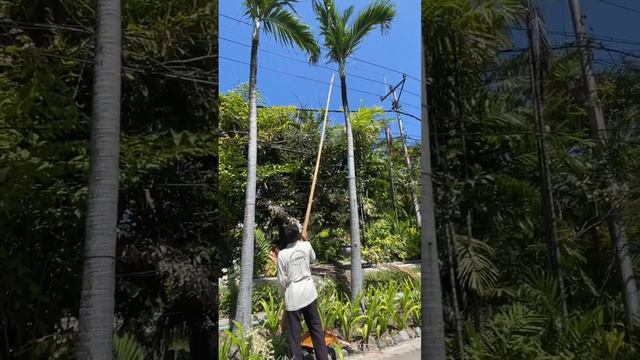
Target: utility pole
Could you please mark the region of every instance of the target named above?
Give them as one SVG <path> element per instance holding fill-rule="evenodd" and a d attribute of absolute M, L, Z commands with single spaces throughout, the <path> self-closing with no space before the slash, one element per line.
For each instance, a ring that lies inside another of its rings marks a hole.
<path fill-rule="evenodd" d="M 606 204 L 609 211 L 607 218 L 610 236 L 614 244 L 617 260 L 625 309 L 625 322 L 627 329 L 627 335 L 632 341 L 632 327 L 634 320 L 638 315 L 639 309 L 637 289 L 631 256 L 629 251 L 627 238 L 619 206 L 615 204 Z M 582 15 L 579 0 L 569 0 L 576 39 L 579 45 L 578 50 L 581 56 L 581 63 L 591 125 L 591 131 L 593 139 L 605 145 L 607 139 L 606 126 L 600 101 L 597 92 L 596 82 L 590 61 L 590 53 L 587 47 L 585 19 Z M 607 187 L 615 189 L 615 180 L 612 175 L 611 169 L 606 164 Z"/>
<path fill-rule="evenodd" d="M 397 232 L 398 218 L 397 207 L 397 203 L 395 191 L 395 184 L 393 174 L 393 162 L 392 155 L 393 143 L 392 134 L 390 126 L 387 121 L 385 124 L 385 131 L 387 148 L 388 160 L 389 172 L 390 186 L 390 190 L 395 222 L 394 223 L 394 228 Z M 384 77 L 385 91 L 387 86 L 386 81 Z"/>
<path fill-rule="evenodd" d="M 533 108 L 540 176 L 542 188 L 543 220 L 543 232 L 548 247 L 550 268 L 556 278 L 562 299 L 562 313 L 565 324 L 568 317 L 567 301 L 563 270 L 561 264 L 561 255 L 557 235 L 557 224 L 555 210 L 550 168 L 547 154 L 546 137 L 546 131 L 543 112 L 544 107 L 543 84 L 544 71 L 542 65 L 541 42 L 544 46 L 546 55 L 548 56 L 548 42 L 542 31 L 542 21 L 539 16 L 537 9 L 531 5 L 531 0 L 525 0 L 527 11 L 527 29 L 529 44 L 529 51 Z"/>
<path fill-rule="evenodd" d="M 403 79 L 397 85 L 393 87 L 389 85 L 389 91 L 385 96 L 381 97 L 381 101 L 384 101 L 389 95 L 393 96 L 392 108 L 395 113 L 398 122 L 400 137 L 405 158 L 406 165 L 409 173 L 412 190 L 412 199 L 416 215 L 416 219 L 418 227 L 421 227 L 421 217 L 420 208 L 417 195 L 417 186 L 412 174 L 412 167 L 405 137 L 403 123 L 400 114 L 399 96 L 401 96 L 405 81 L 407 76 L 403 73 Z M 400 95 L 396 95 L 396 89 L 400 86 Z"/>

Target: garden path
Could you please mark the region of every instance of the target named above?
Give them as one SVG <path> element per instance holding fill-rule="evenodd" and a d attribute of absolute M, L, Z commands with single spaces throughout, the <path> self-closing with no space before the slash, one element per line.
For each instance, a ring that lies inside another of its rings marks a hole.
<path fill-rule="evenodd" d="M 346 360 L 357 360 L 361 359 L 374 360 L 420 360 L 420 339 L 419 337 L 399 345 L 387 348 L 377 352 L 369 352 L 347 357 Z"/>

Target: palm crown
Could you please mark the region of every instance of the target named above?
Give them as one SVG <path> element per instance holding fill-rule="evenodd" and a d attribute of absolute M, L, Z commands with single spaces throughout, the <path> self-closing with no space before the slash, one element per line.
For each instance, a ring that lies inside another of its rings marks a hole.
<path fill-rule="evenodd" d="M 320 50 L 308 25 L 304 24 L 299 17 L 296 16 L 295 10 L 292 5 L 298 0 L 245 0 L 244 5 L 246 10 L 245 15 L 251 18 L 257 24 L 262 22 L 265 33 L 270 33 L 280 42 L 284 45 L 289 46 L 295 45 L 308 54 L 310 63 L 316 63 L 320 54 Z"/>
<path fill-rule="evenodd" d="M 333 0 L 313 0 L 313 7 L 318 19 L 320 23 L 320 28 L 324 41 L 324 45 L 328 50 L 327 58 L 339 65 L 340 74 L 344 74 L 344 70 L 348 57 L 351 56 L 368 33 L 378 26 L 384 32 L 390 29 L 391 23 L 395 15 L 395 9 L 391 2 L 387 0 L 378 0 L 368 6 L 358 14 L 351 21 L 354 11 L 354 6 L 349 7 L 339 14 Z"/>

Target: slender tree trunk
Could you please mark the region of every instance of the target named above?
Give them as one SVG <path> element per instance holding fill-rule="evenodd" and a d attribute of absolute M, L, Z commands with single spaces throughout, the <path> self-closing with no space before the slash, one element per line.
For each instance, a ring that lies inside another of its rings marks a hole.
<path fill-rule="evenodd" d="M 394 213 L 394 230 L 398 231 L 397 230 L 398 222 L 397 203 L 395 193 L 395 184 L 393 174 L 393 168 L 392 149 L 393 147 L 391 130 L 389 124 L 387 123 L 385 128 L 385 132 L 387 144 L 388 162 L 389 170 L 390 190 L 392 206 Z"/>
<path fill-rule="evenodd" d="M 353 135 L 351 126 L 349 106 L 348 105 L 346 78 L 342 69 L 340 70 L 341 92 L 346 129 L 347 140 L 348 162 L 349 203 L 350 215 L 351 245 L 351 299 L 354 300 L 363 287 L 363 277 L 361 259 L 361 252 L 360 231 L 359 224 L 356 179 Z"/>
<path fill-rule="evenodd" d="M 445 360 L 446 355 L 445 346 L 442 293 L 440 278 L 438 250 L 435 225 L 435 217 L 432 180 L 430 140 L 427 101 L 426 73 L 427 40 L 423 33 L 422 64 L 422 77 L 424 86 L 422 94 L 421 160 L 422 202 L 422 213 L 421 250 L 421 327 L 422 331 L 421 342 L 421 359 L 438 360 Z"/>
<path fill-rule="evenodd" d="M 628 246 L 628 242 L 619 207 L 614 204 L 606 204 L 611 209 L 607 221 L 610 235 L 614 245 L 620 278 L 625 309 L 625 322 L 627 329 L 627 336 L 632 340 L 632 325 L 639 312 L 639 301 L 631 256 Z M 592 137 L 602 143 L 606 143 L 606 126 L 600 101 L 597 92 L 595 79 L 590 61 L 590 53 L 587 48 L 587 43 L 585 35 L 585 22 L 581 13 L 579 0 L 569 0 L 574 28 L 581 56 L 581 63 L 586 94 L 588 101 L 588 106 Z M 611 169 L 607 167 L 607 184 L 609 188 L 615 187 L 615 180 L 611 173 Z"/>
<path fill-rule="evenodd" d="M 562 314 L 564 322 L 567 322 L 568 314 L 563 270 L 561 266 L 561 255 L 557 235 L 557 221 L 555 211 L 550 168 L 548 161 L 543 111 L 544 105 L 542 91 L 542 72 L 540 66 L 540 41 L 539 20 L 536 10 L 532 8 L 529 0 L 525 2 L 528 8 L 527 25 L 529 41 L 530 69 L 534 116 L 535 130 L 537 134 L 537 148 L 542 194 L 544 235 L 548 248 L 550 269 L 555 276 L 562 299 Z"/>
<path fill-rule="evenodd" d="M 92 108 L 91 149 L 91 170 L 88 187 L 87 212 L 83 275 L 79 315 L 79 333 L 77 345 L 77 359 L 82 360 L 112 359 L 113 351 L 115 267 L 116 245 L 116 234 L 118 214 L 120 106 L 121 86 L 121 8 L 119 0 L 98 0 L 96 15 L 96 48 L 94 74 L 94 90 Z"/>
<path fill-rule="evenodd" d="M 462 331 L 462 324 L 459 307 L 457 292 L 457 285 L 455 269 L 456 269 L 453 255 L 454 251 L 454 244 L 453 239 L 455 235 L 453 224 L 449 221 L 445 230 L 447 235 L 446 238 L 446 250 L 450 269 L 449 274 L 449 278 L 452 294 L 451 302 L 454 313 L 454 319 L 456 331 L 456 337 L 458 349 L 460 353 L 460 358 L 464 360 L 466 357 L 464 353 L 464 343 Z"/>
<path fill-rule="evenodd" d="M 260 26 L 260 22 L 256 21 L 254 27 L 252 39 L 251 52 L 249 84 L 249 138 L 246 195 L 242 244 L 239 288 L 235 318 L 245 329 L 249 329 L 251 325 L 252 295 L 254 256 L 255 224 L 257 153 L 257 90 L 256 86 L 257 78 L 257 59 L 259 42 Z"/>
<path fill-rule="evenodd" d="M 395 110 L 399 128 L 400 137 L 403 149 L 403 151 L 407 168 L 410 175 L 410 182 L 412 190 L 412 199 L 416 216 L 416 220 L 418 227 L 421 227 L 421 220 L 420 207 L 417 194 L 417 185 L 413 178 L 412 171 L 412 166 L 406 142 L 404 128 L 402 120 L 398 111 L 399 105 L 397 97 L 395 91 L 392 92 L 394 103 L 394 110 Z"/>

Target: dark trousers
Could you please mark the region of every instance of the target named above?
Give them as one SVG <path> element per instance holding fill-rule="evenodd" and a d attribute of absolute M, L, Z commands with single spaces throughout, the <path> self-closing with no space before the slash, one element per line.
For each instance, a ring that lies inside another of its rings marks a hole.
<path fill-rule="evenodd" d="M 327 347 L 325 343 L 324 334 L 317 306 L 317 300 L 314 300 L 312 303 L 303 308 L 296 311 L 285 311 L 285 319 L 287 330 L 287 335 L 290 351 L 292 356 L 292 360 L 302 360 L 302 350 L 300 336 L 302 328 L 300 320 L 302 315 L 309 329 L 314 349 L 315 358 L 318 360 L 329 360 Z"/>

